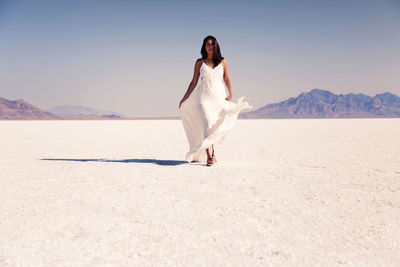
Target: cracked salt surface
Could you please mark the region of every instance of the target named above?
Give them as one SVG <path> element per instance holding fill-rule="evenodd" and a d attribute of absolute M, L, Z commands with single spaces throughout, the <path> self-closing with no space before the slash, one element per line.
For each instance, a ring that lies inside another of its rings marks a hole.
<path fill-rule="evenodd" d="M 239 120 L 225 142 L 214 147 L 218 163 L 206 168 L 205 163 L 188 163 L 183 158 L 189 147 L 180 120 L 158 121 L 0 121 L 0 266 L 51 266 L 55 265 L 78 266 L 100 265 L 173 266 L 237 266 L 294 265 L 299 266 L 322 265 L 392 266 L 400 264 L 400 175 L 399 171 L 400 119 L 317 119 L 313 120 Z"/>

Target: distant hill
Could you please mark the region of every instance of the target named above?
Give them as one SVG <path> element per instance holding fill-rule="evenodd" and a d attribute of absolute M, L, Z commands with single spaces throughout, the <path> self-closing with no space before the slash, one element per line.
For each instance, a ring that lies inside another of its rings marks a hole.
<path fill-rule="evenodd" d="M 15 100 L 13 101 L 0 97 L 0 119 L 7 120 L 21 120 L 42 119 L 44 120 L 49 119 L 53 120 L 54 119 L 61 119 L 60 117 L 53 114 L 49 112 L 44 111 L 28 103 L 22 99 Z"/>
<path fill-rule="evenodd" d="M 337 95 L 327 90 L 322 90 L 316 88 L 308 92 L 304 92 L 296 97 L 292 97 L 286 100 L 276 103 L 269 104 L 253 111 L 241 113 L 238 118 L 328 118 L 351 118 L 400 117 L 400 97 L 389 92 L 377 94 L 373 97 L 362 94 L 341 94 Z"/>
<path fill-rule="evenodd" d="M 93 108 L 76 105 L 59 105 L 61 106 L 56 106 L 45 110 L 47 111 L 63 118 L 78 119 L 85 119 L 108 118 L 113 119 L 120 118 L 125 117 L 125 116 L 119 113 L 112 111 L 107 111 L 95 109 Z"/>
<path fill-rule="evenodd" d="M 239 119 L 287 118 L 363 118 L 386 117 L 400 117 L 400 97 L 389 92 L 385 92 L 381 94 L 377 94 L 373 97 L 362 94 L 341 94 L 337 95 L 329 91 L 315 88 L 308 92 L 304 92 L 295 97 L 276 103 L 272 103 L 252 111 L 239 113 Z M 104 111 L 86 107 L 69 105 L 57 106 L 50 108 L 46 110 L 42 110 L 26 102 L 22 99 L 12 101 L 0 97 L 0 119 L 12 120 L 65 119 L 88 120 L 121 119 L 127 120 L 142 119 L 180 119 L 180 117 L 127 117 L 119 113 L 111 111 Z"/>
<path fill-rule="evenodd" d="M 99 110 L 92 108 L 80 106 L 66 105 L 53 107 L 46 110 L 42 110 L 28 103 L 22 99 L 14 100 L 14 101 L 5 99 L 0 97 L 0 120 L 37 120 L 41 119 L 62 120 L 112 120 L 116 119 L 129 120 L 175 120 L 181 118 L 177 116 L 171 117 L 128 117 L 116 112 Z"/>

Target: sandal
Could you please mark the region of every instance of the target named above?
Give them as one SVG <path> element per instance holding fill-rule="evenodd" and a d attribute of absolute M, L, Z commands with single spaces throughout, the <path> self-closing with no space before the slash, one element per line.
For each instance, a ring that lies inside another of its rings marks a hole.
<path fill-rule="evenodd" d="M 207 166 L 212 166 L 214 164 L 213 159 L 213 157 L 207 157 Z"/>

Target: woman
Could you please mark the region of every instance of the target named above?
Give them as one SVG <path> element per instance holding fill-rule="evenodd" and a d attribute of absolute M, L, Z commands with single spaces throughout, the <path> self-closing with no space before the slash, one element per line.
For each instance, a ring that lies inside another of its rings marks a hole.
<path fill-rule="evenodd" d="M 190 147 L 190 151 L 186 154 L 185 158 L 190 162 L 197 162 L 204 161 L 207 156 L 207 166 L 211 166 L 217 162 L 214 152 L 214 144 L 218 144 L 222 143 L 228 133 L 235 124 L 241 110 L 247 108 L 252 108 L 248 102 L 243 101 L 244 97 L 240 97 L 237 103 L 229 102 L 232 98 L 232 92 L 230 80 L 228 73 L 227 62 L 221 55 L 219 44 L 214 36 L 208 36 L 204 38 L 201 50 L 202 58 L 197 59 L 195 64 L 193 77 L 188 89 L 179 104 L 179 112 Z M 229 95 L 227 96 L 223 81 L 224 81 L 229 91 Z M 200 86 L 194 90 L 197 85 L 199 77 L 201 80 Z"/>

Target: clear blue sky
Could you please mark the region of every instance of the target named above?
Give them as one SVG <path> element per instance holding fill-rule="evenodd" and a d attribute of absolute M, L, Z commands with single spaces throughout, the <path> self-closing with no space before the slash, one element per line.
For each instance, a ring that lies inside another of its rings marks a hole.
<path fill-rule="evenodd" d="M 310 1 L 207 1 L 186 1 L 56 0 L 0 0 L 0 96 L 12 100 L 21 98 L 43 109 L 62 104 L 80 105 L 119 112 L 131 116 L 178 116 L 178 103 L 186 91 L 192 78 L 195 60 L 200 57 L 200 49 L 204 36 L 214 35 L 220 43 L 222 55 L 227 59 L 232 85 L 234 102 L 241 95 L 256 108 L 272 102 L 277 102 L 315 88 L 327 89 L 335 93 L 362 93 L 373 95 L 387 91 L 400 95 L 400 0 L 356 1 L 352 0 Z"/>

